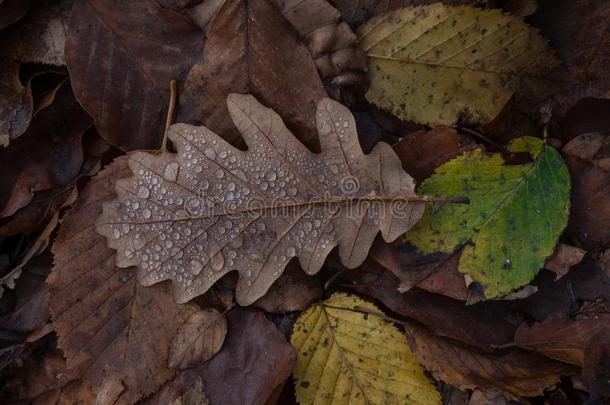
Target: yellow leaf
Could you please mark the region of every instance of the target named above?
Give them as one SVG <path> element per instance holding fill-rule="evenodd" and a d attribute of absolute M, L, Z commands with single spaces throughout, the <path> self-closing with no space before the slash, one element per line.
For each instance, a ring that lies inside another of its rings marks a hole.
<path fill-rule="evenodd" d="M 410 351 L 405 336 L 391 323 L 376 315 L 359 312 L 359 308 L 374 312 L 380 312 L 375 306 L 354 296 L 337 293 L 324 302 L 315 304 L 302 314 L 295 324 L 290 342 L 298 354 L 294 372 L 297 400 L 301 404 L 440 404 L 440 395 L 424 373 L 424 369 Z"/>
<path fill-rule="evenodd" d="M 452 7 L 438 3 L 426 6 L 403 8 L 372 18 L 359 29 L 360 45 L 368 55 L 371 85 L 366 96 L 368 100 L 402 119 L 433 125 L 450 125 L 458 121 L 471 124 L 483 124 L 493 120 L 517 89 L 525 89 L 532 94 L 543 93 L 551 84 L 543 78 L 550 70 L 558 66 L 558 62 L 547 46 L 547 41 L 519 18 L 507 15 L 498 10 L 484 10 L 466 6 Z"/>

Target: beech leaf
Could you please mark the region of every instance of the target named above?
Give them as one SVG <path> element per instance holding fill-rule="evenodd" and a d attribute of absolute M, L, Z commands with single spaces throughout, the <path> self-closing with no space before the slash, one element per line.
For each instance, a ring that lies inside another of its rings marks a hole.
<path fill-rule="evenodd" d="M 405 237 L 425 254 L 437 252 L 451 253 L 460 246 L 465 246 L 461 255 L 458 270 L 468 275 L 483 286 L 486 299 L 503 296 L 529 283 L 543 266 L 545 259 L 552 255 L 558 238 L 567 225 L 570 202 L 570 177 L 566 166 L 558 152 L 538 138 L 523 137 L 514 140 L 509 146 L 509 152 L 529 152 L 534 158 L 533 162 L 520 165 L 506 165 L 500 154 L 486 155 L 480 148 L 470 151 L 440 166 L 431 177 L 421 184 L 419 191 L 432 194 L 468 196 L 471 202 L 467 205 L 437 206 L 430 210 L 414 228 Z"/>
<path fill-rule="evenodd" d="M 448 125 L 456 123 L 485 124 L 495 118 L 515 92 L 526 90 L 532 94 L 545 94 L 551 83 L 543 77 L 559 65 L 557 60 L 547 46 L 547 41 L 525 23 L 522 18 L 505 15 L 499 10 L 484 10 L 467 6 L 446 6 L 440 2 L 432 5 L 403 8 L 372 18 L 359 29 L 359 42 L 369 57 L 371 84 L 366 96 L 368 100 L 402 119 L 430 125 Z"/>
<path fill-rule="evenodd" d="M 294 372 L 297 401 L 303 404 L 441 404 L 440 395 L 409 348 L 405 336 L 389 322 L 376 315 L 357 312 L 356 306 L 379 313 L 374 305 L 356 297 L 338 293 L 322 303 L 315 304 L 302 314 L 295 324 L 290 342 L 297 353 L 297 360 Z"/>
<path fill-rule="evenodd" d="M 362 264 L 378 230 L 386 241 L 392 241 L 411 227 L 423 214 L 423 198 L 415 196 L 413 179 L 402 169 L 400 161 L 388 144 L 380 143 L 366 156 L 359 145 L 354 117 L 347 108 L 329 98 L 318 102 L 316 118 L 323 153 L 313 154 L 290 133 L 278 115 L 249 95 L 232 94 L 228 97 L 227 106 L 235 125 L 240 131 L 249 149 L 244 151 L 235 148 L 207 128 L 175 123 L 168 133 L 178 152 L 156 155 L 144 152 L 133 152 L 128 160 L 135 177 L 118 181 L 116 185 L 118 199 L 107 205 L 97 224 L 97 231 L 107 238 L 109 247 L 117 250 L 118 267 L 139 266 L 138 279 L 146 286 L 170 279 L 174 282 L 176 301 L 183 303 L 205 292 L 226 273 L 236 269 L 241 274 L 236 289 L 236 299 L 240 305 L 248 305 L 261 297 L 281 274 L 291 258 L 296 257 L 307 274 L 316 274 L 331 250 L 337 245 L 343 265 L 352 268 Z"/>

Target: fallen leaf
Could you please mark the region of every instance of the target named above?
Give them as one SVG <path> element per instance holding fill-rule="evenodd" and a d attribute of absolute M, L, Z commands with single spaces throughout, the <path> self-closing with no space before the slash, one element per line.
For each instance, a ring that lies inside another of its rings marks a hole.
<path fill-rule="evenodd" d="M 220 8 L 224 3 L 225 0 L 155 0 L 163 7 L 179 12 L 188 17 L 200 27 L 204 32 L 207 35 L 214 19 Z"/>
<path fill-rule="evenodd" d="M 204 309 L 194 313 L 179 327 L 177 332 L 170 345 L 169 358 L 168 366 L 183 369 L 192 367 L 200 363 L 204 363 L 221 349 L 227 330 L 227 324 L 225 316 L 214 309 Z"/>
<path fill-rule="evenodd" d="M 135 177 L 117 183 L 118 200 L 109 205 L 97 222 L 97 231 L 107 238 L 108 246 L 117 250 L 117 266 L 139 266 L 138 280 L 145 286 L 169 279 L 174 282 L 176 301 L 183 303 L 205 292 L 223 275 L 233 270 L 239 270 L 240 278 L 236 288 L 236 301 L 247 306 L 262 296 L 280 275 L 291 258 L 297 256 L 302 269 L 308 274 L 317 274 L 329 252 L 337 245 L 343 264 L 352 269 L 362 263 L 379 230 L 386 241 L 394 240 L 412 226 L 421 217 L 424 207 L 421 197 L 415 196 L 413 179 L 400 167 L 400 162 L 388 145 L 381 143 L 368 155 L 363 154 L 358 143 L 354 119 L 350 111 L 335 101 L 324 99 L 319 102 L 317 120 L 323 153 L 312 154 L 289 132 L 278 115 L 258 102 L 253 96 L 233 94 L 227 100 L 228 109 L 249 147 L 247 151 L 237 150 L 207 128 L 178 124 L 171 127 L 169 136 L 179 152 L 156 155 L 143 152 L 134 153 L 128 158 Z"/>
<path fill-rule="evenodd" d="M 538 11 L 531 18 L 531 22 L 540 28 L 545 36 L 549 38 L 558 55 L 567 68 L 565 84 L 558 95 L 553 98 L 558 107 L 557 114 L 562 114 L 570 107 L 583 98 L 588 97 L 608 98 L 608 93 L 610 89 L 610 79 L 607 73 L 607 67 L 610 62 L 610 53 L 606 51 L 610 46 L 610 39 L 607 34 L 610 27 L 610 3 L 591 0 L 573 1 L 567 0 L 538 0 L 539 6 Z"/>
<path fill-rule="evenodd" d="M 20 62 L 3 56 L 0 60 L 0 146 L 8 146 L 12 139 L 17 138 L 25 132 L 29 124 L 32 113 L 32 99 L 31 90 L 27 82 L 24 86 L 19 77 Z"/>
<path fill-rule="evenodd" d="M 35 117 L 27 131 L 7 148 L 0 149 L 0 171 L 4 174 L 0 180 L 0 188 L 9 192 L 0 196 L 0 217 L 9 216 L 32 201 L 35 192 L 63 186 L 74 180 L 80 170 L 83 163 L 82 136 L 86 129 L 91 126 L 91 119 L 80 107 L 71 91 L 69 83 L 65 83 L 59 91 L 52 105 L 42 111 Z"/>
<path fill-rule="evenodd" d="M 546 262 L 544 266 L 545 268 L 554 272 L 557 274 L 557 279 L 567 274 L 571 267 L 579 263 L 587 252 L 576 247 L 560 243 L 556 247 L 553 254 Z"/>
<path fill-rule="evenodd" d="M 357 37 L 346 23 L 342 21 L 339 11 L 332 6 L 327 0 L 275 0 L 283 15 L 291 23 L 306 42 L 322 78 L 329 93 L 333 98 L 349 106 L 354 106 L 361 102 L 368 87 L 367 64 L 366 56 L 356 44 Z"/>
<path fill-rule="evenodd" d="M 166 284 L 144 289 L 136 282 L 132 269 L 119 269 L 115 268 L 114 251 L 106 247 L 103 237 L 95 233 L 93 225 L 105 202 L 113 198 L 112 182 L 129 174 L 126 158 L 119 158 L 93 178 L 82 191 L 78 202 L 63 218 L 58 236 L 52 249 L 54 256 L 54 266 L 48 280 L 49 302 L 54 327 L 58 337 L 58 344 L 66 356 L 68 367 L 77 371 L 98 395 L 98 390 L 120 381 L 124 388 L 118 400 L 131 403 L 156 391 L 159 386 L 174 376 L 174 370 L 166 366 L 170 342 L 179 327 L 196 309 L 190 305 L 176 305 Z"/>
<path fill-rule="evenodd" d="M 314 302 L 319 300 L 323 297 L 324 291 L 318 278 L 306 275 L 300 268 L 295 260 L 291 260 L 282 275 L 269 289 L 265 295 L 252 304 L 254 306 L 271 313 L 279 313 L 297 311 L 303 311 Z"/>
<path fill-rule="evenodd" d="M 181 94 L 178 115 L 178 121 L 204 125 L 221 135 L 226 140 L 235 145 L 243 145 L 239 133 L 232 123 L 225 102 L 230 93 L 251 93 L 263 103 L 278 112 L 299 140 L 316 152 L 319 148 L 315 124 L 316 103 L 326 95 L 313 61 L 306 47 L 298 39 L 289 23 L 285 20 L 272 0 L 226 0 L 218 11 L 206 42 L 202 63 L 198 63 L 190 70 Z"/>
<path fill-rule="evenodd" d="M 586 348 L 582 376 L 583 382 L 590 393 L 589 402 L 595 403 L 597 400 L 601 403 L 607 402 L 610 398 L 610 335 L 606 330 L 593 336 Z"/>
<path fill-rule="evenodd" d="M 375 266 L 375 261 L 370 261 L 364 265 L 354 270 L 343 272 L 340 277 L 346 287 L 352 287 L 356 291 L 376 299 L 392 311 L 425 326 L 436 335 L 459 341 L 484 351 L 489 352 L 493 346 L 501 346 L 512 343 L 515 331 L 522 321 L 521 317 L 514 316 L 508 307 L 507 303 L 495 302 L 484 302 L 473 305 L 467 306 L 463 302 L 441 295 L 430 293 L 416 287 L 403 293 L 398 292 L 398 278 L 380 266 Z"/>
<path fill-rule="evenodd" d="M 204 388 L 203 381 L 201 378 L 197 378 L 195 382 L 192 387 L 187 390 L 187 391 L 169 405 L 208 405 L 209 401 L 207 398 Z"/>
<path fill-rule="evenodd" d="M 3 0 L 0 4 L 0 30 L 20 20 L 27 12 L 30 6 L 31 0 Z"/>
<path fill-rule="evenodd" d="M 171 80 L 182 80 L 200 55 L 204 43 L 203 34 L 188 18 L 169 10 L 165 10 L 152 0 L 125 3 L 117 0 L 84 0 L 75 2 L 68 25 L 65 55 L 74 91 L 80 103 L 95 119 L 96 128 L 108 142 L 124 150 L 158 148 L 161 143 L 164 131 L 165 112 L 169 99 L 169 84 Z"/>
<path fill-rule="evenodd" d="M 211 404 L 236 405 L 261 405 L 275 403 L 272 398 L 273 393 L 283 386 L 290 375 L 294 366 L 294 351 L 277 329 L 260 311 L 242 308 L 236 308 L 226 313 L 229 326 L 223 349 L 210 360 L 193 368 L 178 372 L 175 378 L 144 403 L 148 405 L 170 403 L 193 387 L 200 377 L 203 381 L 207 397 Z M 228 390 L 227 387 L 236 387 Z"/>
<path fill-rule="evenodd" d="M 515 343 L 519 346 L 527 349 L 536 351 L 548 357 L 582 367 L 584 363 L 585 351 L 589 342 L 595 335 L 610 334 L 610 314 L 597 314 L 585 319 L 566 319 L 548 320 L 530 325 L 524 323 L 517 330 L 515 336 Z"/>
<path fill-rule="evenodd" d="M 610 196 L 607 191 L 610 187 L 610 167 L 604 166 L 603 162 L 608 160 L 610 156 L 610 136 L 600 136 L 600 134 L 583 134 L 574 138 L 563 147 L 563 151 L 572 179 L 573 188 L 572 193 L 572 204 L 568 226 L 568 234 L 573 235 L 586 250 L 599 250 L 604 248 L 610 241 Z"/>
<path fill-rule="evenodd" d="M 418 189 L 421 193 L 454 196 L 460 195 L 468 197 L 471 202 L 467 205 L 448 205 L 433 207 L 405 237 L 425 254 L 437 252 L 451 253 L 459 246 L 464 245 L 458 269 L 461 273 L 465 273 L 484 288 L 484 297 L 489 298 L 501 297 L 529 283 L 544 264 L 544 260 L 552 254 L 558 238 L 567 224 L 570 201 L 570 178 L 566 167 L 558 152 L 538 138 L 524 137 L 513 141 L 509 146 L 510 152 L 528 152 L 535 158 L 533 162 L 520 165 L 506 165 L 500 154 L 485 155 L 481 148 L 470 151 L 440 166 L 432 177 L 425 181 Z"/>
<path fill-rule="evenodd" d="M 517 349 L 513 349 L 504 353 L 492 354 L 479 352 L 472 348 L 426 333 L 423 329 L 413 326 L 406 327 L 410 346 L 414 354 L 429 372 L 436 378 L 462 389 L 473 389 L 478 388 L 489 393 L 506 392 L 518 397 L 542 395 L 545 389 L 559 382 L 561 376 L 576 374 L 577 368 L 557 361 L 548 359 L 535 353 Z"/>
<path fill-rule="evenodd" d="M 417 404 L 441 404 L 440 395 L 410 351 L 402 333 L 388 321 L 376 315 L 358 312 L 358 308 L 380 313 L 374 305 L 356 297 L 337 293 L 322 303 L 314 305 L 302 314 L 295 324 L 291 338 L 291 343 L 297 353 L 297 360 L 294 372 L 297 402 L 302 403 L 364 403 L 379 404 L 394 403 Z"/>
<path fill-rule="evenodd" d="M 432 5 L 400 9 L 371 19 L 358 30 L 361 47 L 368 55 L 371 84 L 366 96 L 368 100 L 402 119 L 430 125 L 447 125 L 456 123 L 485 124 L 493 120 L 516 91 L 540 96 L 553 88 L 548 73 L 558 67 L 558 61 L 550 51 L 545 40 L 520 18 L 502 14 L 500 10 L 483 10 L 467 6 L 453 7 L 437 3 Z"/>
<path fill-rule="evenodd" d="M 537 11 L 538 7 L 538 0 L 496 0 L 495 2 L 498 6 L 512 14 L 516 16 L 520 16 L 525 17 L 533 14 Z"/>
<path fill-rule="evenodd" d="M 401 160 L 403 168 L 414 177 L 416 183 L 420 183 L 433 174 L 436 168 L 459 155 L 476 147 L 476 143 L 470 138 L 459 133 L 454 129 L 446 127 L 437 127 L 429 130 L 422 130 L 408 134 L 395 144 L 392 147 Z"/>

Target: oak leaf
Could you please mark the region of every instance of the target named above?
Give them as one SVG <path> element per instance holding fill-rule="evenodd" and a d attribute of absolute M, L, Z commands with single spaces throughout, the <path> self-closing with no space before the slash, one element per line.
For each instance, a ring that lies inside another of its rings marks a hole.
<path fill-rule="evenodd" d="M 112 403 L 118 399 L 120 403 L 133 403 L 139 399 L 156 391 L 160 385 L 173 377 L 175 370 L 167 366 L 170 342 L 179 327 L 197 309 L 191 305 L 176 305 L 165 284 L 145 289 L 136 282 L 132 269 L 117 269 L 114 262 L 114 251 L 106 247 L 102 237 L 94 232 L 94 222 L 104 202 L 113 198 L 113 180 L 129 174 L 125 158 L 119 158 L 91 180 L 83 190 L 77 203 L 63 218 L 57 240 L 52 249 L 54 256 L 54 266 L 48 279 L 49 303 L 54 328 L 58 337 L 58 346 L 63 350 L 69 368 L 74 370 L 96 391 L 95 395 Z"/>
<path fill-rule="evenodd" d="M 135 151 L 128 160 L 135 177 L 118 181 L 116 185 L 118 199 L 107 205 L 97 224 L 97 231 L 107 238 L 109 247 L 117 250 L 117 266 L 139 266 L 138 279 L 144 286 L 170 279 L 174 282 L 176 301 L 183 303 L 205 292 L 223 275 L 238 269 L 240 278 L 236 288 L 236 299 L 239 304 L 247 306 L 263 295 L 282 272 L 291 258 L 296 257 L 307 274 L 316 274 L 331 250 L 337 245 L 343 264 L 352 269 L 362 263 L 379 230 L 386 241 L 392 241 L 409 229 L 423 214 L 424 203 L 415 193 L 413 180 L 401 167 L 400 161 L 389 145 L 380 142 L 369 155 L 363 154 L 358 141 L 354 119 L 350 111 L 335 101 L 324 99 L 319 102 L 316 115 L 322 153 L 313 154 L 288 131 L 278 114 L 260 104 L 252 95 L 231 94 L 227 101 L 228 110 L 249 147 L 247 151 L 237 150 L 208 128 L 179 124 L 170 127 L 169 136 L 179 152 L 157 155 Z"/>

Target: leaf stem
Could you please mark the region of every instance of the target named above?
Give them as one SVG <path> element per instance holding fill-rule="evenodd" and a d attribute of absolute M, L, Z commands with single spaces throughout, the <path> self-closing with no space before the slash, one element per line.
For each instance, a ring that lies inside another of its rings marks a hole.
<path fill-rule="evenodd" d="M 170 95 L 170 99 L 166 119 L 163 139 L 160 151 L 163 152 L 167 150 L 167 145 L 168 131 L 173 122 L 173 117 L 176 104 L 177 96 L 177 89 L 176 80 L 171 80 L 169 84 Z"/>

